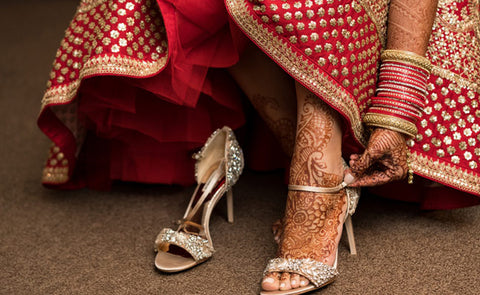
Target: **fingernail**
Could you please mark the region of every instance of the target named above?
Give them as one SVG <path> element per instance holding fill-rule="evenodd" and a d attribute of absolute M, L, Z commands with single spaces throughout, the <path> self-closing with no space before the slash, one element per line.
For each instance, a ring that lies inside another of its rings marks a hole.
<path fill-rule="evenodd" d="M 268 283 L 274 283 L 275 280 L 273 278 L 269 277 L 270 278 L 265 278 L 263 281 L 263 282 Z"/>
<path fill-rule="evenodd" d="M 284 288 L 285 287 L 285 283 L 281 283 L 280 286 L 280 288 Z"/>
<path fill-rule="evenodd" d="M 296 285 L 296 280 L 292 280 L 291 283 L 291 285 Z"/>
<path fill-rule="evenodd" d="M 306 284 L 306 282 L 305 281 L 301 281 L 300 284 L 301 286 L 305 286 Z"/>
<path fill-rule="evenodd" d="M 355 177 L 351 174 L 350 173 L 346 173 L 344 177 L 344 181 L 347 185 L 353 183 L 355 181 Z"/>

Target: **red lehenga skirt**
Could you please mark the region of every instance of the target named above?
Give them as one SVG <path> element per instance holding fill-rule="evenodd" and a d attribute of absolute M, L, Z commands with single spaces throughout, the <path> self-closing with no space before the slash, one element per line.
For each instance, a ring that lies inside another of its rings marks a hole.
<path fill-rule="evenodd" d="M 106 188 L 112 180 L 188 185 L 193 183 L 193 161 L 190 157 L 192 151 L 201 146 L 213 130 L 224 125 L 238 129 L 245 121 L 240 92 L 223 70 L 237 62 L 243 39 L 230 23 L 222 0 L 195 1 L 149 0 L 82 0 L 57 53 L 38 120 L 39 127 L 53 142 L 43 174 L 43 183 L 50 187 L 66 189 L 85 187 Z M 330 104 L 343 115 L 348 126 L 344 142 L 344 155 L 361 151 L 366 141 L 361 119 L 374 92 L 379 53 L 384 43 L 387 1 L 319 1 L 273 1 L 225 0 L 226 5 L 233 19 L 246 34 L 293 77 Z M 418 127 L 421 132 L 415 140 L 410 142 L 415 173 L 454 188 L 421 186 L 423 179 L 417 178 L 417 186 L 398 185 L 395 196 L 387 186 L 375 189 L 380 195 L 419 202 L 427 209 L 459 207 L 478 204 L 480 192 L 479 175 L 479 80 L 479 15 L 478 0 L 440 5 L 428 56 L 435 66 L 429 87 L 431 92 L 424 115 Z M 265 154 L 257 168 L 271 163 Z"/>
<path fill-rule="evenodd" d="M 43 174 L 43 184 L 57 188 L 77 188 L 81 187 L 106 188 L 112 180 L 188 185 L 194 182 L 192 151 L 201 146 L 214 130 L 225 125 L 236 129 L 245 123 L 241 94 L 224 70 L 238 61 L 239 39 L 234 37 L 241 31 L 231 29 L 228 16 L 222 1 L 214 0 L 191 1 L 185 0 L 116 0 L 82 0 L 57 52 L 38 120 L 39 127 L 53 142 Z"/>
<path fill-rule="evenodd" d="M 362 118 L 370 104 L 370 98 L 374 95 L 380 52 L 385 43 L 388 0 L 377 1 L 369 0 L 304 1 L 274 0 L 225 0 L 227 10 L 243 32 L 290 75 L 342 114 L 348 126 L 344 142 L 344 156 L 361 151 L 367 140 Z M 424 178 L 417 178 L 417 187 L 397 183 L 394 191 L 388 185 L 373 190 L 388 197 L 421 202 L 424 209 L 461 207 L 480 203 L 480 110 L 478 106 L 480 97 L 480 13 L 478 0 L 464 1 L 440 1 L 427 56 L 434 66 L 428 85 L 429 94 L 423 117 L 418 123 L 419 135 L 409 142 L 415 174 Z M 447 186 L 430 185 L 426 188 L 423 179 L 429 179 Z"/>

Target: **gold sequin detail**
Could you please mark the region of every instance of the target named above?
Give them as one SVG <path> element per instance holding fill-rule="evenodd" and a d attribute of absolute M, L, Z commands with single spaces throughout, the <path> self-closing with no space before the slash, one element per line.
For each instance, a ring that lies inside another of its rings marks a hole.
<path fill-rule="evenodd" d="M 150 0 L 132 0 L 115 3 L 96 0 L 82 0 L 75 16 L 66 32 L 60 48 L 57 52 L 57 60 L 50 75 L 51 80 L 47 84 L 47 89 L 42 100 L 42 109 L 49 104 L 67 103 L 72 100 L 76 93 L 80 82 L 84 77 L 99 74 L 106 74 L 125 75 L 137 77 L 148 76 L 158 71 L 166 65 L 167 51 L 166 44 L 155 45 L 161 40 L 166 39 L 165 30 L 155 2 Z M 138 11 L 134 11 L 136 5 L 140 5 L 145 15 L 145 21 L 150 24 L 147 28 Z M 138 37 L 139 44 L 133 41 L 134 35 L 138 35 L 144 29 L 144 37 Z M 100 55 L 105 53 L 117 54 L 125 53 L 119 56 Z M 132 33 L 126 26 L 135 26 Z M 133 50 L 137 51 L 142 50 L 133 57 Z M 119 17 L 125 17 L 124 21 L 119 21 Z M 161 52 L 155 49 L 162 46 Z M 66 67 L 60 67 L 63 62 Z M 68 60 L 68 53 L 72 57 Z"/>

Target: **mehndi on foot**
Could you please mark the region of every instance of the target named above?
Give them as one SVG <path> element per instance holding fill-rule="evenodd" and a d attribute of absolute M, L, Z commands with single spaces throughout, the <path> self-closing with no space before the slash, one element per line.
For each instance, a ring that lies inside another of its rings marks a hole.
<path fill-rule="evenodd" d="M 351 253 L 356 254 L 354 239 L 350 216 L 354 213 L 359 197 L 359 189 L 346 188 L 347 183 L 343 182 L 339 185 L 328 187 L 321 187 L 294 185 L 290 185 L 287 205 L 277 257 L 269 261 L 265 270 L 262 285 L 263 290 L 260 294 L 269 295 L 280 294 L 284 295 L 291 294 L 301 294 L 315 290 L 329 284 L 334 281 L 338 274 L 337 269 L 337 252 L 343 224 L 345 224 L 349 241 Z M 332 177 L 335 183 L 340 183 L 341 177 Z"/>

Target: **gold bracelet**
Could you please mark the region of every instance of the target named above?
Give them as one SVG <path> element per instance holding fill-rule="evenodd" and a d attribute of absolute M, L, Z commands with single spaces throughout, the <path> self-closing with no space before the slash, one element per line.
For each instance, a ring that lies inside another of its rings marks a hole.
<path fill-rule="evenodd" d="M 411 154 L 409 149 L 407 145 L 406 149 L 407 163 L 408 170 L 407 173 L 408 175 L 407 180 L 408 184 L 413 184 L 413 179 L 414 175 L 413 170 L 411 167 Z"/>
<path fill-rule="evenodd" d="M 401 50 L 388 49 L 383 51 L 381 55 L 381 61 L 400 61 L 408 63 L 421 68 L 425 70 L 429 73 L 431 72 L 432 66 L 429 60 L 422 56 L 412 52 Z"/>
<path fill-rule="evenodd" d="M 367 113 L 363 119 L 364 123 L 368 126 L 373 126 L 385 128 L 405 134 L 411 137 L 415 137 L 418 132 L 416 125 L 406 120 L 397 117 L 386 115 L 374 113 Z"/>

